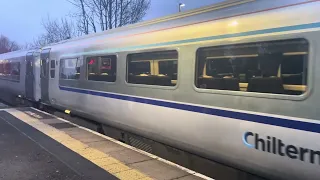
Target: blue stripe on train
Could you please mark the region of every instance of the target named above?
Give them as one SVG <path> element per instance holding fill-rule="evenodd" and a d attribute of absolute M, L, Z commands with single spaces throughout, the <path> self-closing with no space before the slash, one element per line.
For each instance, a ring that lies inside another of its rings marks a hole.
<path fill-rule="evenodd" d="M 91 90 L 80 89 L 58 86 L 61 90 L 79 93 L 110 98 L 140 103 L 147 104 L 164 107 L 194 112 L 230 118 L 241 120 L 258 123 L 282 127 L 299 130 L 311 132 L 320 133 L 320 124 L 299 121 L 267 116 L 265 116 L 254 114 L 250 114 L 241 112 L 237 112 L 226 110 L 224 110 L 213 108 L 202 107 L 200 106 L 183 104 L 158 100 L 148 99 L 123 95 L 109 94 L 111 93 L 93 91 Z"/>

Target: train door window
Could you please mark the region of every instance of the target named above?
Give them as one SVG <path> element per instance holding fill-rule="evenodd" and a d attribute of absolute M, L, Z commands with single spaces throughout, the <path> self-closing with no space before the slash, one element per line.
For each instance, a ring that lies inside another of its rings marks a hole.
<path fill-rule="evenodd" d="M 55 78 L 55 60 L 51 60 L 50 63 L 50 76 L 51 78 Z"/>
<path fill-rule="evenodd" d="M 177 82 L 177 70 L 178 65 L 177 61 L 178 59 L 178 55 L 177 51 L 163 51 L 159 52 L 149 52 L 143 53 L 129 54 L 127 58 L 127 83 L 138 84 L 154 85 L 165 86 L 175 86 Z"/>
<path fill-rule="evenodd" d="M 233 45 L 213 47 L 200 48 L 197 52 L 196 71 L 195 86 L 203 89 L 212 89 L 249 92 L 268 93 L 278 94 L 299 95 L 304 93 L 307 88 L 307 70 L 309 45 L 307 41 L 303 39 L 295 39 L 291 40 L 287 40 L 264 42 L 253 43 Z"/>
<path fill-rule="evenodd" d="M 80 71 L 81 63 L 82 63 L 80 59 L 78 58 L 74 58 L 72 59 L 64 59 L 60 60 L 60 79 L 79 79 L 80 77 Z"/>
<path fill-rule="evenodd" d="M 43 77 L 47 77 L 47 66 L 46 66 L 48 59 L 41 59 L 41 73 Z"/>
<path fill-rule="evenodd" d="M 116 80 L 117 60 L 117 59 L 116 55 L 110 55 L 106 56 L 100 56 L 88 57 L 86 58 L 87 66 L 87 76 L 88 80 L 92 81 L 96 81 L 115 82 Z"/>

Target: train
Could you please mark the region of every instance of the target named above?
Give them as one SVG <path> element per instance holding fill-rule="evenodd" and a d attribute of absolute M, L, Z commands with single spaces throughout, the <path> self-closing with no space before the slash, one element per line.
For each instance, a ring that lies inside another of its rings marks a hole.
<path fill-rule="evenodd" d="M 119 128 L 229 166 L 270 179 L 320 179 L 320 144 L 317 140 L 320 136 L 319 108 L 320 102 L 320 63 L 316 60 L 320 55 L 320 0 L 233 0 L 156 19 L 67 40 L 37 49 L 13 52 L 0 55 L 0 91 L 7 97 L 20 97 L 35 103 L 52 107 L 94 120 L 99 123 Z"/>

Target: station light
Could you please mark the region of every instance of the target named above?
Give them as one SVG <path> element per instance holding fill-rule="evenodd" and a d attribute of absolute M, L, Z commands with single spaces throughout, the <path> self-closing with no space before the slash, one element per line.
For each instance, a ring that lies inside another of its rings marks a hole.
<path fill-rule="evenodd" d="M 186 6 L 185 5 L 184 3 L 179 3 L 179 12 L 181 12 L 181 8 Z"/>
<path fill-rule="evenodd" d="M 69 110 L 65 110 L 66 115 L 67 114 L 70 114 L 72 112 Z"/>
<path fill-rule="evenodd" d="M 227 25 L 229 26 L 237 26 L 239 23 L 235 20 L 236 21 L 232 21 L 232 22 Z"/>

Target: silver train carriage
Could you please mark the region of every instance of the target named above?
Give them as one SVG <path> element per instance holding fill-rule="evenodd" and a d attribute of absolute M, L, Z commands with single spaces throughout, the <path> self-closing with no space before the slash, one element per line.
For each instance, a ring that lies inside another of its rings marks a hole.
<path fill-rule="evenodd" d="M 6 92 L 11 93 L 58 108 L 91 118 L 101 123 L 117 127 L 219 162 L 266 177 L 281 179 L 318 179 L 320 175 L 320 145 L 317 141 L 320 136 L 319 112 L 317 107 L 320 103 L 320 92 L 317 88 L 320 83 L 320 64 L 315 59 L 319 57 L 320 31 L 320 2 L 316 0 L 243 0 L 224 3 L 171 16 L 65 41 L 45 47 L 38 51 L 16 52 L 0 55 L 0 88 Z"/>

